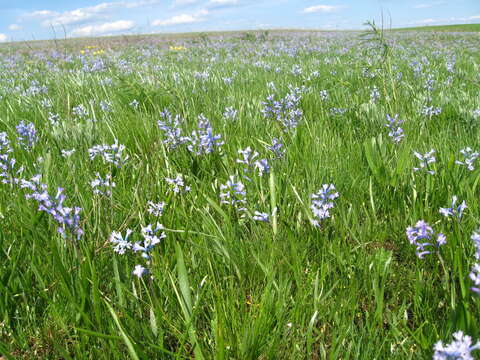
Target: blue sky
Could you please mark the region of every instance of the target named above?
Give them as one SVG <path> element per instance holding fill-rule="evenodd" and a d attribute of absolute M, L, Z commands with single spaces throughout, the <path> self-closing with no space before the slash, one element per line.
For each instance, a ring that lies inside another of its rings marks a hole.
<path fill-rule="evenodd" d="M 58 38 L 69 37 L 172 32 L 288 28 L 311 29 L 359 29 L 366 20 L 375 20 L 379 24 L 383 12 L 386 25 L 394 27 L 462 23 L 480 23 L 480 0 L 110 0 L 0 0 L 0 41 L 11 41 Z"/>

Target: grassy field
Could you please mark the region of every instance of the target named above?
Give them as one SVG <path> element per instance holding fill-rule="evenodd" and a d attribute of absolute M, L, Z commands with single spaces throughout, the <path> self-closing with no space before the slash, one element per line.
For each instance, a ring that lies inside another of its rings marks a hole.
<path fill-rule="evenodd" d="M 478 150 L 480 112 L 478 35 L 387 32 L 383 34 L 276 32 L 234 36 L 208 36 L 162 41 L 150 38 L 117 46 L 100 46 L 96 39 L 84 46 L 33 48 L 4 45 L 0 59 L 0 300 L 0 354 L 3 359 L 421 359 L 445 355 L 480 338 L 479 309 L 480 270 L 473 268 L 480 256 L 480 242 L 475 234 L 480 222 Z M 472 336 L 444 349 L 456 330 Z"/>
<path fill-rule="evenodd" d="M 432 25 L 415 27 L 396 29 L 393 30 L 397 30 L 426 31 L 434 31 L 467 32 L 480 32 L 480 24 L 454 24 L 450 25 Z"/>

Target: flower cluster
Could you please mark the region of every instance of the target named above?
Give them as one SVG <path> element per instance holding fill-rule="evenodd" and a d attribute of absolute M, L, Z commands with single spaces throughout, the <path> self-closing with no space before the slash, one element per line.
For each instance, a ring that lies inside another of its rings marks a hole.
<path fill-rule="evenodd" d="M 455 161 L 456 164 L 466 166 L 468 170 L 472 171 L 475 169 L 473 165 L 474 165 L 475 161 L 480 157 L 480 153 L 474 151 L 469 147 L 467 147 L 459 151 L 463 155 L 464 159 L 463 161 L 459 161 L 459 160 Z"/>
<path fill-rule="evenodd" d="M 111 112 L 112 110 L 112 105 L 111 101 L 106 100 L 102 100 L 99 105 L 102 111 L 107 112 Z"/>
<path fill-rule="evenodd" d="M 238 111 L 232 107 L 226 107 L 224 113 L 223 112 L 223 117 L 227 120 L 233 121 L 237 119 Z"/>
<path fill-rule="evenodd" d="M 118 144 L 118 140 L 115 140 L 115 143 L 111 145 L 97 145 L 89 149 L 89 156 L 91 161 L 98 156 L 102 157 L 105 162 L 113 164 L 119 168 L 125 165 L 129 158 L 130 157 L 122 152 L 126 149 L 124 145 Z"/>
<path fill-rule="evenodd" d="M 164 209 L 166 205 L 165 202 L 155 203 L 152 201 L 148 201 L 148 213 L 156 217 L 160 217 L 163 215 Z"/>
<path fill-rule="evenodd" d="M 133 232 L 133 230 L 127 228 L 126 233 L 124 237 L 120 232 L 113 231 L 111 235 L 109 240 L 114 246 L 113 251 L 121 255 L 125 254 L 127 250 L 129 250 L 132 248 L 133 244 L 128 240 L 130 236 Z"/>
<path fill-rule="evenodd" d="M 464 201 L 457 206 L 456 205 L 457 200 L 458 200 L 457 196 L 453 196 L 452 199 L 451 207 L 449 208 L 440 208 L 439 212 L 444 216 L 447 217 L 454 217 L 460 220 L 462 216 L 464 211 L 467 207 L 466 202 Z"/>
<path fill-rule="evenodd" d="M 406 233 L 407 237 L 411 244 L 416 246 L 416 255 L 421 259 L 426 255 L 431 253 L 431 250 L 426 250 L 432 248 L 437 249 L 442 245 L 446 244 L 446 239 L 445 235 L 441 233 L 435 234 L 431 226 L 423 220 L 419 220 L 413 227 L 411 226 L 406 229 Z"/>
<path fill-rule="evenodd" d="M 16 126 L 16 128 L 18 135 L 18 140 L 22 147 L 27 150 L 31 149 L 38 141 L 38 137 L 37 132 L 33 123 L 28 123 L 28 124 L 22 121 Z"/>
<path fill-rule="evenodd" d="M 32 192 L 26 195 L 26 199 L 32 199 L 38 202 L 39 206 L 38 210 L 43 211 L 51 215 L 55 221 L 59 224 L 58 231 L 62 236 L 67 237 L 71 235 L 79 240 L 83 234 L 83 231 L 80 226 L 80 216 L 81 208 L 77 207 L 72 208 L 63 206 L 66 197 L 63 193 L 64 189 L 59 187 L 55 196 L 54 197 L 49 194 L 46 185 L 40 182 L 41 175 L 36 175 L 29 180 L 22 179 L 20 184 L 21 188 L 27 189 Z"/>
<path fill-rule="evenodd" d="M 267 222 L 269 222 L 269 217 L 271 216 L 267 213 L 256 211 L 254 212 L 254 216 L 252 216 L 252 219 L 256 221 Z"/>
<path fill-rule="evenodd" d="M 258 152 L 254 151 L 249 147 L 238 150 L 238 152 L 241 156 L 241 158 L 236 160 L 236 162 L 244 165 L 244 173 L 246 174 L 252 170 L 257 170 L 260 177 L 265 173 L 269 173 L 270 167 L 266 159 L 262 159 L 256 160 L 259 154 Z M 245 176 L 250 182 L 251 179 Z"/>
<path fill-rule="evenodd" d="M 370 98 L 371 102 L 375 103 L 380 97 L 380 93 L 377 87 L 375 86 L 373 86 L 370 93 Z"/>
<path fill-rule="evenodd" d="M 15 171 L 16 160 L 9 155 L 13 151 L 10 145 L 10 142 L 6 133 L 1 131 L 0 136 L 0 179 L 3 184 L 17 184 L 20 180 L 17 176 L 24 170 L 21 167 L 19 170 Z"/>
<path fill-rule="evenodd" d="M 428 106 L 424 106 L 421 110 L 421 114 L 426 116 L 431 117 L 435 115 L 439 115 L 442 111 L 443 110 L 439 107 Z"/>
<path fill-rule="evenodd" d="M 170 149 L 174 149 L 181 145 L 186 143 L 190 141 L 190 137 L 185 137 L 181 135 L 182 131 L 180 127 L 182 121 L 181 117 L 177 114 L 174 118 L 172 115 L 168 110 L 169 109 L 164 109 L 160 114 L 163 120 L 159 120 L 158 123 L 159 128 L 164 132 L 164 138 L 163 143 Z"/>
<path fill-rule="evenodd" d="M 434 170 L 430 169 L 429 164 L 434 163 L 435 163 L 436 160 L 434 155 L 436 151 L 432 149 L 428 152 L 424 154 L 419 153 L 415 151 L 414 154 L 420 162 L 419 167 L 415 167 L 412 169 L 416 172 L 422 170 L 431 175 L 435 174 Z"/>
<path fill-rule="evenodd" d="M 474 345 L 472 347 L 472 338 L 461 331 L 458 331 L 453 334 L 454 341 L 449 344 L 444 345 L 442 341 L 437 342 L 434 347 L 434 351 L 433 360 L 475 360 L 471 353 L 472 351 L 480 349 L 480 340 Z"/>
<path fill-rule="evenodd" d="M 225 204 L 230 205 L 238 212 L 242 212 L 246 211 L 246 192 L 245 187 L 241 181 L 235 182 L 235 176 L 231 175 L 226 183 L 221 185 L 220 186 L 221 193 L 220 194 L 221 203 Z"/>
<path fill-rule="evenodd" d="M 275 100 L 275 95 L 269 95 L 265 102 L 261 103 L 264 105 L 262 112 L 265 118 L 274 120 L 281 124 L 281 125 L 285 131 L 296 128 L 303 116 L 303 112 L 300 108 L 301 93 L 301 89 L 297 88 L 290 88 L 290 92 L 283 98 L 279 100 Z"/>
<path fill-rule="evenodd" d="M 480 295 L 480 262 L 479 264 L 480 258 L 480 234 L 476 232 L 474 232 L 471 237 L 475 247 L 475 254 L 474 256 L 477 262 L 473 265 L 470 273 L 469 276 L 472 281 L 474 286 L 471 287 L 471 290 Z"/>
<path fill-rule="evenodd" d="M 334 200 L 339 197 L 339 195 L 335 188 L 334 184 L 323 184 L 321 189 L 318 192 L 311 195 L 311 205 L 310 207 L 315 218 L 312 223 L 315 227 L 319 227 L 321 222 L 325 219 L 330 217 L 330 210 L 335 206 Z"/>
<path fill-rule="evenodd" d="M 165 178 L 166 182 L 170 185 L 168 192 L 172 191 L 175 194 L 179 194 L 188 192 L 191 190 L 190 186 L 187 186 L 184 181 L 183 176 L 182 174 L 178 174 L 176 178 Z"/>
<path fill-rule="evenodd" d="M 404 135 L 404 131 L 400 126 L 403 122 L 402 120 L 398 119 L 399 115 L 395 114 L 392 118 L 388 113 L 387 115 L 387 122 L 386 127 L 387 127 L 389 131 L 388 135 L 392 140 L 393 142 L 397 144 L 403 139 Z"/>
<path fill-rule="evenodd" d="M 132 243 L 129 239 L 134 230 L 127 229 L 124 237 L 120 232 L 113 231 L 109 239 L 109 240 L 113 245 L 114 252 L 123 255 L 130 250 L 136 253 L 140 253 L 147 266 L 150 265 L 151 253 L 154 247 L 160 243 L 162 239 L 166 238 L 166 234 L 162 230 L 164 229 L 163 225 L 157 223 L 154 228 L 151 224 L 141 228 L 141 234 L 144 240 Z M 142 265 L 136 265 L 132 273 L 139 278 L 148 273 L 148 269 Z"/>
<path fill-rule="evenodd" d="M 282 158 L 285 154 L 285 150 L 281 148 L 284 146 L 281 139 L 273 138 L 272 140 L 272 144 L 268 146 L 267 145 L 267 149 L 273 153 L 275 159 L 278 159 Z"/>
<path fill-rule="evenodd" d="M 189 151 L 197 155 L 202 155 L 211 153 L 217 148 L 221 147 L 225 143 L 220 139 L 222 138 L 220 134 L 214 135 L 213 133 L 213 129 L 209 121 L 206 117 L 201 114 L 198 118 L 198 130 L 193 130 L 189 142 L 190 142 L 187 147 Z"/>
<path fill-rule="evenodd" d="M 111 174 L 107 174 L 104 179 L 101 177 L 99 173 L 96 173 L 96 179 L 92 180 L 90 184 L 93 190 L 93 194 L 106 196 L 109 197 L 112 195 L 112 189 L 116 186 L 115 182 L 112 181 L 112 177 Z"/>
<path fill-rule="evenodd" d="M 83 119 L 84 118 L 86 118 L 89 114 L 88 110 L 87 109 L 83 104 L 79 104 L 78 106 L 72 108 L 72 113 L 76 116 Z"/>

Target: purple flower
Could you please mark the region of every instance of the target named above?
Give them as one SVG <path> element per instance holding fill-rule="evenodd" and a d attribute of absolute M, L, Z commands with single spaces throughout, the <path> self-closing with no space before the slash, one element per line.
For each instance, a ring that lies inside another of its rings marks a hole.
<path fill-rule="evenodd" d="M 420 162 L 419 167 L 415 167 L 412 169 L 416 172 L 422 170 L 431 175 L 435 174 L 435 171 L 429 169 L 429 164 L 434 163 L 436 160 L 434 155 L 435 153 L 435 149 L 434 151 L 433 149 L 428 152 L 424 154 L 421 154 L 415 151 L 414 154 Z"/>
<path fill-rule="evenodd" d="M 232 107 L 227 107 L 224 112 L 223 115 L 223 116 L 226 120 L 230 120 L 233 121 L 237 119 L 238 111 L 236 110 Z"/>
<path fill-rule="evenodd" d="M 80 118 L 84 118 L 88 116 L 89 115 L 88 111 L 84 105 L 82 104 L 77 105 L 79 106 L 73 107 L 72 112 L 75 115 Z"/>
<path fill-rule="evenodd" d="M 162 230 L 164 229 L 163 225 L 157 223 L 155 228 L 153 229 L 151 224 L 145 227 L 142 227 L 142 235 L 144 239 L 143 242 L 136 242 L 133 246 L 133 251 L 142 253 L 142 257 L 146 259 L 150 259 L 150 253 L 154 246 L 160 243 L 162 239 L 166 238 L 166 234 Z"/>
<path fill-rule="evenodd" d="M 181 145 L 186 143 L 190 141 L 190 137 L 185 137 L 181 135 L 182 130 L 181 130 L 180 126 L 183 121 L 179 115 L 172 117 L 172 114 L 167 110 L 169 109 L 164 109 L 160 114 L 163 120 L 164 121 L 158 121 L 158 125 L 160 129 L 164 132 L 164 138 L 163 143 L 166 144 L 169 149 L 174 149 Z"/>
<path fill-rule="evenodd" d="M 10 145 L 10 142 L 6 133 L 1 131 L 0 136 L 0 179 L 3 184 L 18 184 L 21 180 L 17 177 L 23 172 L 23 167 L 21 167 L 17 170 L 15 170 L 16 160 L 9 155 L 13 150 Z"/>
<path fill-rule="evenodd" d="M 446 244 L 446 238 L 444 234 L 440 233 L 436 234 L 436 240 L 435 238 L 435 234 L 431 226 L 423 220 L 419 220 L 414 227 L 407 227 L 406 232 L 407 237 L 411 244 L 416 246 L 416 255 L 421 259 L 426 255 L 431 253 L 431 250 L 427 250 L 427 248 L 433 247 L 433 249 L 438 249 L 442 245 Z"/>
<path fill-rule="evenodd" d="M 329 97 L 328 92 L 327 90 L 322 90 L 319 92 L 320 96 L 320 97 L 322 101 L 326 101 L 328 98 Z"/>
<path fill-rule="evenodd" d="M 325 219 L 330 217 L 330 210 L 335 206 L 334 200 L 339 197 L 339 193 L 335 191 L 335 186 L 332 184 L 323 184 L 321 189 L 316 193 L 311 195 L 311 205 L 310 207 L 315 218 L 311 223 L 316 227 L 320 227 L 320 222 Z"/>
<path fill-rule="evenodd" d="M 134 232 L 130 229 L 126 229 L 126 236 L 125 234 L 124 238 L 120 232 L 112 232 L 111 237 L 110 235 L 109 241 L 115 245 L 114 248 L 114 252 L 115 252 L 121 255 L 125 254 L 126 251 L 132 249 L 132 243 L 128 240 L 129 236 Z"/>
<path fill-rule="evenodd" d="M 283 98 L 279 100 L 275 100 L 275 95 L 269 95 L 265 102 L 261 103 L 264 105 L 262 112 L 265 118 L 275 120 L 282 126 L 285 131 L 296 128 L 303 116 L 303 112 L 300 108 L 300 104 L 302 89 L 289 87 L 290 92 Z"/>
<path fill-rule="evenodd" d="M 475 292 L 476 294 L 480 295 L 480 263 L 475 263 L 472 267 L 471 271 L 469 275 L 469 276 L 473 283 L 473 285 L 471 288 L 471 290 Z"/>
<path fill-rule="evenodd" d="M 73 208 L 64 206 L 64 202 L 67 197 L 63 194 L 64 188 L 57 188 L 57 193 L 54 197 L 49 194 L 46 185 L 40 182 L 41 175 L 37 175 L 28 180 L 21 179 L 21 188 L 29 189 L 31 193 L 26 195 L 26 199 L 32 199 L 38 202 L 39 205 L 38 210 L 43 211 L 51 215 L 54 220 L 60 225 L 56 230 L 66 238 L 69 234 L 75 237 L 79 240 L 83 234 L 83 231 L 80 226 L 80 217 L 79 215 L 82 209 L 78 207 Z"/>
<path fill-rule="evenodd" d="M 244 173 L 248 173 L 250 171 L 255 169 L 258 170 L 259 176 L 261 176 L 265 173 L 269 173 L 270 167 L 266 159 L 254 160 L 258 157 L 259 153 L 253 150 L 249 147 L 237 151 L 242 157 L 236 160 L 236 162 L 244 165 Z M 246 176 L 245 177 L 248 181 L 252 180 Z"/>
<path fill-rule="evenodd" d="M 190 144 L 186 147 L 189 151 L 197 155 L 202 155 L 212 153 L 216 148 L 220 148 L 225 142 L 221 140 L 222 136 L 220 134 L 214 135 L 212 126 L 207 118 L 201 114 L 198 118 L 198 130 L 192 132 L 191 136 L 189 139 Z"/>
<path fill-rule="evenodd" d="M 474 358 L 471 353 L 471 352 L 475 350 L 480 349 L 480 342 L 478 342 L 472 346 L 472 339 L 469 335 L 464 335 L 462 331 L 459 331 L 453 334 L 454 341 L 449 344 L 444 345 L 442 341 L 437 342 L 434 347 L 434 351 L 433 360 L 474 360 Z"/>
<path fill-rule="evenodd" d="M 461 165 L 466 166 L 468 170 L 472 171 L 475 169 L 473 165 L 479 156 L 480 158 L 480 153 L 474 151 L 469 147 L 467 147 L 459 151 L 463 155 L 464 159 L 463 161 L 455 161 L 455 163 Z"/>
<path fill-rule="evenodd" d="M 90 183 L 93 190 L 93 194 L 102 195 L 109 197 L 112 195 L 112 189 L 116 186 L 115 182 L 112 181 L 112 177 L 111 174 L 107 174 L 104 179 L 101 177 L 99 173 L 96 173 L 96 178 Z"/>
<path fill-rule="evenodd" d="M 190 186 L 186 185 L 183 179 L 183 175 L 182 174 L 178 174 L 176 178 L 165 178 L 166 182 L 170 185 L 170 189 L 167 191 L 171 191 L 175 194 L 185 193 L 190 191 Z"/>
<path fill-rule="evenodd" d="M 17 138 L 23 148 L 27 150 L 32 148 L 36 143 L 38 141 L 38 137 L 37 132 L 33 123 L 28 123 L 28 124 L 23 121 L 21 121 L 16 127 L 17 132 L 19 136 Z"/>
<path fill-rule="evenodd" d="M 282 158 L 284 156 L 285 152 L 286 151 L 281 148 L 284 146 L 281 139 L 273 138 L 272 140 L 272 144 L 269 146 L 267 146 L 267 149 L 273 153 L 276 159 Z"/>
<path fill-rule="evenodd" d="M 245 186 L 240 181 L 236 182 L 235 180 L 235 176 L 230 176 L 226 184 L 220 185 L 220 190 L 222 191 L 220 194 L 221 203 L 230 205 L 238 211 L 246 211 L 245 204 L 246 206 L 246 193 Z"/>
<path fill-rule="evenodd" d="M 269 222 L 269 216 L 271 216 L 267 213 L 263 213 L 258 211 L 254 211 L 254 216 L 251 218 L 256 221 L 267 222 Z"/>
<path fill-rule="evenodd" d="M 97 145 L 89 149 L 89 154 L 90 160 L 94 160 L 98 156 L 103 158 L 104 162 L 113 164 L 119 168 L 126 164 L 127 160 L 130 159 L 128 155 L 122 154 L 125 149 L 125 145 L 119 144 L 117 140 L 115 140 L 115 143 L 111 145 Z"/>
<path fill-rule="evenodd" d="M 456 203 L 458 199 L 457 196 L 453 196 L 452 199 L 451 207 L 449 208 L 440 208 L 439 212 L 444 216 L 447 217 L 451 217 L 449 216 L 455 217 L 460 220 L 462 216 L 464 211 L 467 207 L 466 203 L 464 200 L 460 205 L 456 206 Z"/>
<path fill-rule="evenodd" d="M 403 122 L 404 121 L 398 119 L 399 115 L 395 113 L 394 117 L 392 117 L 388 114 L 386 115 L 387 119 L 387 123 L 386 126 L 389 130 L 388 136 L 393 140 L 393 142 L 397 144 L 403 139 L 404 135 L 404 131 L 400 126 Z"/>
<path fill-rule="evenodd" d="M 477 261 L 478 262 L 474 264 L 469 275 L 469 276 L 472 281 L 474 285 L 471 289 L 473 291 L 479 295 L 480 295 L 480 264 L 477 260 L 480 260 L 480 234 L 476 232 L 474 232 L 471 237 L 472 242 L 473 241 L 475 248 L 475 252 L 474 256 Z"/>
<path fill-rule="evenodd" d="M 132 108 L 136 110 L 137 108 L 138 110 L 139 102 L 135 99 L 133 100 L 129 104 Z"/>
<path fill-rule="evenodd" d="M 421 110 L 421 114 L 426 116 L 431 117 L 435 115 L 439 115 L 441 112 L 442 111 L 440 107 L 426 106 L 424 106 Z"/>
<path fill-rule="evenodd" d="M 100 100 L 100 106 L 101 110 L 107 112 L 111 112 L 112 110 L 112 103 L 110 101 L 106 101 L 102 100 L 101 102 Z"/>
<path fill-rule="evenodd" d="M 370 93 L 370 98 L 371 102 L 375 103 L 380 97 L 380 93 L 377 87 L 375 86 L 373 86 Z"/>
<path fill-rule="evenodd" d="M 62 157 L 67 158 L 68 158 L 76 152 L 75 148 L 74 148 L 70 150 L 68 150 L 62 149 L 61 151 Z"/>
<path fill-rule="evenodd" d="M 138 277 L 139 278 L 143 277 L 143 275 L 148 274 L 148 270 L 144 267 L 141 265 L 136 265 L 132 273 L 134 275 Z"/>
<path fill-rule="evenodd" d="M 156 217 L 159 217 L 163 215 L 164 209 L 166 204 L 164 203 L 166 202 L 155 203 L 151 201 L 148 201 L 148 206 L 149 206 L 147 211 L 151 214 Z"/>

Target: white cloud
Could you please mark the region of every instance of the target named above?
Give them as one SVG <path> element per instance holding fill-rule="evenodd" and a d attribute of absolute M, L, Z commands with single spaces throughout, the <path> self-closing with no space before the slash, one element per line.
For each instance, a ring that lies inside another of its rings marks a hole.
<path fill-rule="evenodd" d="M 123 8 L 128 9 L 154 5 L 160 3 L 160 0 L 138 0 L 136 1 L 124 1 L 104 2 L 90 7 L 78 8 L 73 10 L 61 12 L 62 13 L 48 10 L 40 10 L 25 14 L 24 17 L 43 19 L 45 19 L 41 24 L 45 27 L 60 25 L 80 24 L 109 18 L 111 14 L 110 12 L 114 10 Z"/>
<path fill-rule="evenodd" d="M 329 13 L 337 11 L 343 8 L 345 8 L 345 6 L 341 5 L 336 5 L 338 6 L 332 5 L 315 5 L 317 6 L 313 6 L 305 8 L 302 12 L 305 13 L 318 13 L 316 12 L 323 13 Z"/>
<path fill-rule="evenodd" d="M 185 14 L 177 15 L 167 19 L 163 20 L 156 20 L 152 22 L 152 26 L 164 26 L 177 25 L 188 24 L 203 21 L 205 20 L 204 16 L 208 15 L 208 10 L 203 9 L 197 13 L 193 14 Z"/>
<path fill-rule="evenodd" d="M 5 34 L 1 33 L 0 34 L 0 42 L 4 42 L 7 41 L 7 36 Z"/>
<path fill-rule="evenodd" d="M 415 22 L 415 24 L 430 24 L 438 22 L 441 22 L 441 20 L 436 20 L 429 18 L 427 19 L 420 20 Z"/>
<path fill-rule="evenodd" d="M 47 10 L 39 10 L 31 12 L 22 15 L 22 17 L 29 18 L 35 18 L 39 19 L 43 18 L 50 17 L 58 15 L 58 13 L 53 11 Z"/>
<path fill-rule="evenodd" d="M 197 1 L 199 0 L 175 0 L 172 5 L 172 7 L 179 7 L 188 5 L 192 5 L 199 2 Z"/>
<path fill-rule="evenodd" d="M 246 5 L 242 2 L 238 0 L 211 0 L 205 5 L 209 8 L 214 9 L 218 9 L 222 8 L 233 7 L 242 5 Z"/>
<path fill-rule="evenodd" d="M 214 5 L 234 5 L 238 4 L 238 0 L 210 0 L 209 4 Z"/>
<path fill-rule="evenodd" d="M 419 9 L 429 8 L 434 7 L 438 5 L 441 5 L 446 3 L 446 1 L 435 1 L 437 2 L 430 3 L 418 4 L 414 6 L 414 8 Z"/>
<path fill-rule="evenodd" d="M 74 29 L 71 34 L 73 36 L 84 36 L 103 35 L 116 32 L 129 30 L 133 28 L 135 24 L 134 25 L 134 21 L 121 20 L 113 22 L 105 23 L 97 25 L 90 25 Z"/>
<path fill-rule="evenodd" d="M 146 6 L 154 5 L 160 3 L 160 0 L 139 0 L 141 1 L 127 2 L 118 2 L 119 5 L 124 7 L 127 8 L 135 8 L 139 7 Z"/>
<path fill-rule="evenodd" d="M 22 28 L 22 27 L 16 24 L 12 24 L 8 26 L 8 28 L 10 31 L 14 31 L 21 30 Z"/>

